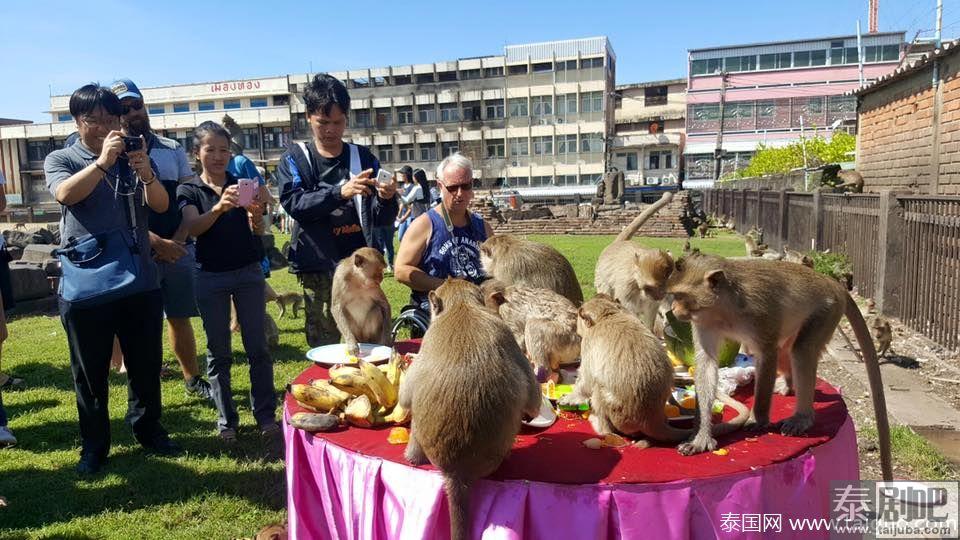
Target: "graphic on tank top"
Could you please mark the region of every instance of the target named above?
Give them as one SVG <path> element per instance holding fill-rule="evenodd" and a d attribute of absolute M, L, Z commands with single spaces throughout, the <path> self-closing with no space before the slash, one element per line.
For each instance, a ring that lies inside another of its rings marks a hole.
<path fill-rule="evenodd" d="M 475 281 L 483 277 L 483 273 L 480 267 L 480 243 L 473 239 L 463 236 L 453 236 L 445 241 L 438 250 L 439 254 L 447 260 L 449 266 L 448 270 L 450 275 Z"/>

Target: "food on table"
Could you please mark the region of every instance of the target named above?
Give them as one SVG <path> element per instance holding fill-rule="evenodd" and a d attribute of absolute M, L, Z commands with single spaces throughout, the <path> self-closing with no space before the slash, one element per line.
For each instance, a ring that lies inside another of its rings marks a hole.
<path fill-rule="evenodd" d="M 585 440 L 582 444 L 586 447 L 590 449 L 600 449 L 603 445 L 601 440 L 597 438 L 592 438 Z"/>
<path fill-rule="evenodd" d="M 680 411 L 678 407 L 672 404 L 665 404 L 665 413 L 668 418 L 674 418 L 680 416 Z"/>
<path fill-rule="evenodd" d="M 631 445 L 631 442 L 619 435 L 615 434 L 606 434 L 602 439 L 602 445 L 605 447 L 619 448 Z"/>
<path fill-rule="evenodd" d="M 726 448 L 723 448 L 715 450 L 711 453 L 713 453 L 720 456 L 724 456 L 729 454 L 729 450 L 725 449 Z"/>
<path fill-rule="evenodd" d="M 289 423 L 295 428 L 310 432 L 317 432 L 328 431 L 338 426 L 340 422 L 338 416 L 324 413 L 319 413 L 297 412 L 290 418 Z"/>
<path fill-rule="evenodd" d="M 389 434 L 387 439 L 390 444 L 405 444 L 409 442 L 410 435 L 408 429 L 403 427 L 395 427 L 390 430 Z"/>
<path fill-rule="evenodd" d="M 349 395 L 328 384 L 324 386 L 309 384 L 293 384 L 290 388 L 291 393 L 297 401 L 306 406 L 317 411 L 328 412 L 335 410 L 341 406 L 347 399 Z"/>
<path fill-rule="evenodd" d="M 350 401 L 344 412 L 345 420 L 353 426 L 368 428 L 373 426 L 375 418 L 374 419 L 373 408 L 370 399 L 365 395 L 361 395 Z"/>

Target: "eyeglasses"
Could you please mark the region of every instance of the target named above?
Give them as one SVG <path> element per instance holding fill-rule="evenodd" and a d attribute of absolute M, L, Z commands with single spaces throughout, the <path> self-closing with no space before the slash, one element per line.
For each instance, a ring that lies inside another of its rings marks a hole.
<path fill-rule="evenodd" d="M 112 116 L 104 117 L 98 117 L 84 116 L 79 119 L 89 127 L 93 128 L 100 127 L 109 128 L 118 125 L 119 123 L 117 118 Z"/>
<path fill-rule="evenodd" d="M 440 183 L 449 194 L 454 194 L 461 190 L 464 192 L 472 191 L 472 184 L 468 183 L 452 185 L 447 185 Z"/>
<path fill-rule="evenodd" d="M 122 114 L 124 115 L 128 114 L 132 110 L 141 110 L 145 103 L 141 100 L 135 100 L 122 103 Z"/>

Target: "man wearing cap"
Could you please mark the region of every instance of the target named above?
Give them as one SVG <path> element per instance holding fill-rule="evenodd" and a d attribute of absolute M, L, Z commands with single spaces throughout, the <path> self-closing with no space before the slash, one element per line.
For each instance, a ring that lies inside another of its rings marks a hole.
<path fill-rule="evenodd" d="M 200 376 L 196 358 L 196 342 L 190 318 L 198 316 L 195 297 L 195 255 L 193 242 L 182 222 L 179 206 L 172 203 L 164 213 L 149 212 L 149 231 L 150 243 L 159 271 L 162 298 L 170 335 L 170 343 L 182 371 L 187 393 L 211 400 L 212 396 L 209 383 Z M 143 136 L 150 157 L 157 165 L 157 175 L 172 201 L 176 200 L 176 192 L 178 184 L 195 178 L 185 152 L 177 141 L 153 134 L 141 91 L 130 79 L 119 79 L 110 87 L 122 103 L 121 127 L 126 136 Z"/>

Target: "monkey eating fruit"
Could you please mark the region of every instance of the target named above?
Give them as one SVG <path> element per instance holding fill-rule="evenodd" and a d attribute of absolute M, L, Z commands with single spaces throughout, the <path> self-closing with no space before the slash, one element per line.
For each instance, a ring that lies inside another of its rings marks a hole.
<path fill-rule="evenodd" d="M 335 271 L 331 291 L 331 312 L 337 326 L 347 346 L 347 354 L 359 355 L 359 343 L 364 342 L 385 345 L 392 345 L 390 330 L 390 304 L 381 287 L 384 270 L 386 266 L 383 254 L 376 249 L 366 247 L 358 249 L 351 255 L 340 261 Z"/>

